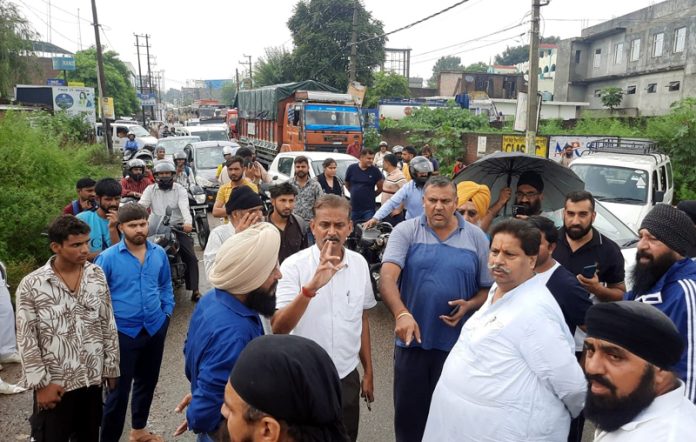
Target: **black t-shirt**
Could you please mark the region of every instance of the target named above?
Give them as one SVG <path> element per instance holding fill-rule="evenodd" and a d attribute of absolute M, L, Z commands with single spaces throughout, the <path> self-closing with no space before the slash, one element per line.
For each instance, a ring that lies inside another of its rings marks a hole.
<path fill-rule="evenodd" d="M 351 204 L 353 212 L 358 212 L 370 210 L 374 210 L 376 205 L 375 202 L 376 192 L 375 187 L 379 181 L 383 180 L 384 178 L 380 170 L 376 166 L 371 166 L 364 170 L 360 168 L 359 163 L 354 163 L 349 166 L 346 172 L 345 181 L 350 184 Z"/>
<path fill-rule="evenodd" d="M 559 304 L 566 323 L 568 326 L 571 334 L 575 333 L 576 327 L 584 325 L 586 312 L 592 305 L 589 294 L 579 282 L 575 276 L 561 265 L 553 272 L 546 285 L 549 290 Z"/>
<path fill-rule="evenodd" d="M 325 175 L 323 173 L 317 176 L 317 180 L 326 194 L 334 194 L 338 196 L 343 196 L 343 184 L 341 180 L 336 176 L 333 180 L 333 187 L 329 185 Z"/>
<path fill-rule="evenodd" d="M 608 285 L 621 283 L 625 281 L 624 259 L 619 246 L 614 242 L 597 231 L 593 228 L 593 236 L 590 242 L 584 245 L 574 252 L 572 252 L 565 233 L 565 227 L 559 230 L 559 240 L 556 248 L 553 254 L 553 258 L 574 275 L 581 274 L 584 267 L 596 264 L 598 273 L 599 281 Z"/>

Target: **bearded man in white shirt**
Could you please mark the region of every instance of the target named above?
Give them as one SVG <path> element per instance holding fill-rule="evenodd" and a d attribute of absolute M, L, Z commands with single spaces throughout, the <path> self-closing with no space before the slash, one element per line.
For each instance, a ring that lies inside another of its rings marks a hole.
<path fill-rule="evenodd" d="M 680 333 L 670 318 L 652 305 L 633 301 L 594 304 L 586 314 L 587 336 L 584 343 L 586 354 L 584 363 L 588 384 L 584 416 L 597 425 L 594 442 L 663 441 L 682 441 L 693 440 L 696 434 L 696 407 L 685 395 L 685 384 L 677 376 L 673 370 L 681 359 L 684 343 Z"/>
<path fill-rule="evenodd" d="M 567 438 L 571 417 L 577 416 L 583 408 L 586 382 L 574 354 L 575 345 L 559 306 L 541 279 L 535 276 L 534 270 L 539 250 L 541 234 L 538 229 L 521 220 L 511 219 L 499 223 L 493 228 L 488 266 L 496 283 L 491 288 L 485 303 L 464 325 L 458 340 L 448 357 L 433 395 L 423 441 L 484 442 L 563 441 Z"/>

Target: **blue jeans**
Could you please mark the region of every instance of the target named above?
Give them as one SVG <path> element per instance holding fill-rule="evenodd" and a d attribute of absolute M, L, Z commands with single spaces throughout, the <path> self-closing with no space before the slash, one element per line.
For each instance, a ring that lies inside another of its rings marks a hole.
<path fill-rule="evenodd" d="M 375 213 L 376 213 L 375 209 L 368 209 L 370 210 L 358 211 L 351 211 L 351 220 L 355 223 L 362 223 L 367 221 L 374 217 Z"/>

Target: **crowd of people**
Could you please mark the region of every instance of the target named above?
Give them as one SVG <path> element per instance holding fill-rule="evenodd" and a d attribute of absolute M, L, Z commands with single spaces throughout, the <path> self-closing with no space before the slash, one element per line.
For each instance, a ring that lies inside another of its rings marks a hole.
<path fill-rule="evenodd" d="M 201 296 L 185 182 L 186 161 L 157 161 L 150 177 L 144 164 L 131 161 L 127 178 L 78 181 L 77 197 L 47 229 L 52 256 L 44 266 L 26 276 L 17 287 L 16 337 L 0 341 L 0 362 L 23 363 L 20 385 L 0 384 L 7 392 L 34 391 L 34 404 L 30 421 L 33 441 L 119 441 L 122 435 L 129 403 L 131 410 L 130 442 L 164 441 L 147 427 L 175 298 L 167 256 L 162 248 L 147 240 L 150 218 L 165 215 L 182 228 L 178 235 L 190 298 L 198 302 L 189 323 L 183 353 L 190 389 L 175 409 L 184 416 L 174 435 L 194 432 L 198 441 L 357 441 L 360 429 L 360 404 L 374 402 L 374 369 L 368 310 L 377 305 L 366 258 L 345 245 L 358 223 L 367 229 L 384 220 L 395 225 L 383 254 L 379 292 L 394 321 L 394 434 L 396 441 L 581 441 L 585 417 L 595 425 L 595 441 L 689 440 L 696 429 L 696 345 L 693 341 L 696 308 L 696 230 L 693 202 L 655 206 L 640 225 L 635 265 L 626 279 L 622 249 L 593 226 L 596 217 L 594 196 L 584 190 L 566 194 L 560 230 L 542 209 L 546 179 L 534 171 L 520 174 L 515 189 L 503 188 L 494 202 L 489 187 L 472 181 L 455 182 L 439 173 L 440 165 L 430 149 L 381 145 L 378 153 L 362 148 L 342 180 L 332 159 L 325 160 L 322 174 L 311 179 L 307 157 L 295 157 L 293 179 L 271 187 L 268 211 L 260 193 L 265 171 L 250 152 L 228 152 L 218 175 L 226 175 L 212 212 L 225 221 L 212 231 L 202 257 L 210 291 Z M 508 218 L 499 214 L 510 200 L 523 209 Z M 123 197 L 133 197 L 140 201 L 120 204 Z"/>

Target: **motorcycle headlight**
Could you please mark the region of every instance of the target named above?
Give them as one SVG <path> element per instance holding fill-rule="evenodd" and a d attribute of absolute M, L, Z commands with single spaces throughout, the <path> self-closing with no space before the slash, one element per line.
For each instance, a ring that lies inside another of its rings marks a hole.
<path fill-rule="evenodd" d="M 195 178 L 197 179 L 196 180 L 200 186 L 205 187 L 214 187 L 217 185 L 206 178 L 199 176 Z"/>
<path fill-rule="evenodd" d="M 200 194 L 194 195 L 194 198 L 197 204 L 204 204 L 206 201 L 206 195 L 203 193 L 204 194 Z"/>

